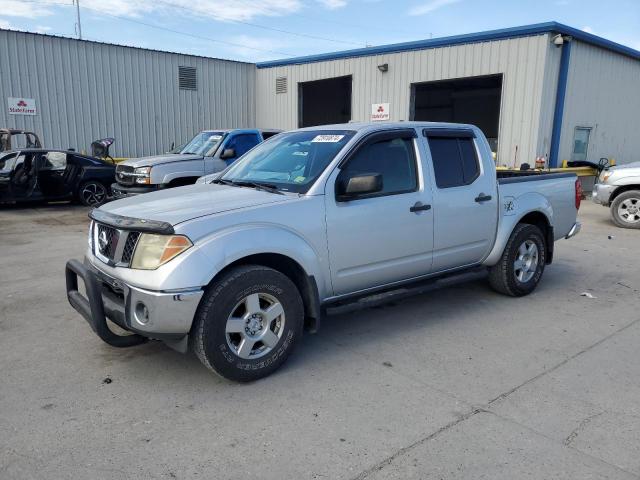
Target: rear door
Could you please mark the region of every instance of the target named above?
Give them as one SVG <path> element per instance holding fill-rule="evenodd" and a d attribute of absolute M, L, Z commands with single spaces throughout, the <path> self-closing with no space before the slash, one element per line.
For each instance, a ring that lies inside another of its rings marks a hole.
<path fill-rule="evenodd" d="M 368 138 L 346 161 L 344 165 L 330 176 L 326 190 L 326 223 L 333 289 L 336 296 L 428 274 L 431 268 L 433 239 L 433 217 L 430 209 L 431 193 L 425 185 L 417 149 L 414 128 L 376 133 Z M 382 176 L 383 188 L 381 192 L 343 201 L 335 195 L 337 185 L 355 174 L 377 174 Z"/>
<path fill-rule="evenodd" d="M 44 197 L 51 198 L 63 197 L 69 194 L 66 182 L 66 172 L 68 168 L 68 153 L 52 151 L 52 152 L 41 153 L 36 156 L 36 163 L 39 187 Z"/>
<path fill-rule="evenodd" d="M 485 171 L 475 133 L 470 129 L 435 129 L 423 129 L 423 134 L 427 139 L 435 183 L 434 194 L 434 234 L 433 271 L 435 272 L 478 263 L 488 254 L 493 244 L 497 225 L 497 181 L 492 171 Z"/>

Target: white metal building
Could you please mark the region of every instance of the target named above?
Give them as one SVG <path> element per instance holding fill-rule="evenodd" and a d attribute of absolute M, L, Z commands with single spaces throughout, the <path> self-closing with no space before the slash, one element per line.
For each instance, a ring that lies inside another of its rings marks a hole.
<path fill-rule="evenodd" d="M 169 150 L 172 143 L 181 144 L 203 129 L 246 127 L 255 126 L 255 68 L 253 64 L 186 55 L 30 33 L 0 30 L 0 94 L 3 104 L 0 110 L 0 128 L 17 128 L 35 131 L 42 139 L 44 146 L 52 148 L 72 148 L 89 151 L 91 142 L 99 138 L 114 137 L 116 141 L 111 150 L 112 155 L 128 157 L 157 154 Z M 22 114 L 18 106 L 20 102 L 29 106 L 34 103 L 35 109 L 27 109 L 29 115 Z"/>
<path fill-rule="evenodd" d="M 640 109 L 640 52 L 568 26 L 552 22 L 522 27 L 268 62 L 257 64 L 257 125 L 288 129 L 309 125 L 353 120 L 366 121 L 373 119 L 450 121 L 476 124 L 484 131 L 497 154 L 497 163 L 511 166 L 534 162 L 536 157 L 543 156 L 556 166 L 564 159 L 597 161 L 601 157 L 615 158 L 620 164 L 640 159 L 640 137 L 635 130 Z"/>
<path fill-rule="evenodd" d="M 564 159 L 597 161 L 601 157 L 614 158 L 620 164 L 640 159 L 640 135 L 635 131 L 640 104 L 640 52 L 560 23 L 549 23 L 253 64 L 200 57 L 37 34 L 0 30 L 0 93 L 6 106 L 0 109 L 0 127 L 31 129 L 42 136 L 45 146 L 88 150 L 91 141 L 104 136 L 117 138 L 112 152 L 117 156 L 141 156 L 163 152 L 205 128 L 259 127 L 289 129 L 310 125 L 375 119 L 448 121 L 473 123 L 482 128 L 497 154 L 497 163 L 514 167 L 543 155 L 555 166 Z"/>

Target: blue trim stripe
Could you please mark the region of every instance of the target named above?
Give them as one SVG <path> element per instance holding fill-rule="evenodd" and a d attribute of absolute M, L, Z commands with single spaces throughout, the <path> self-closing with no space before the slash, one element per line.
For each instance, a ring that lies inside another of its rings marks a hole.
<path fill-rule="evenodd" d="M 571 48 L 572 42 L 565 42 L 562 47 L 555 105 L 550 149 L 549 162 L 549 167 L 557 167 L 563 118 L 565 98 L 567 87 Z"/>
<path fill-rule="evenodd" d="M 531 25 L 467 34 L 380 46 L 350 50 L 271 61 L 257 63 L 257 68 L 269 68 L 288 65 L 304 64 L 332 60 L 401 52 L 487 41 L 515 38 L 548 33 L 558 33 L 571 36 L 575 39 L 636 59 L 640 61 L 640 51 L 631 48 L 566 25 L 555 22 L 547 22 Z"/>

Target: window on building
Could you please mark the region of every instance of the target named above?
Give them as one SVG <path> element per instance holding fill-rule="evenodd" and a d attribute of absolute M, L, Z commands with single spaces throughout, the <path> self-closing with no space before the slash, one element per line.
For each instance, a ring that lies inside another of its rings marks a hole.
<path fill-rule="evenodd" d="M 571 158 L 572 161 L 586 161 L 591 130 L 591 127 L 576 127 L 574 131 L 573 148 Z"/>
<path fill-rule="evenodd" d="M 382 175 L 383 189 L 378 195 L 387 195 L 414 191 L 417 187 L 416 163 L 412 139 L 400 138 L 372 143 L 363 147 L 350 159 L 341 173 L 338 182 L 343 181 L 355 175 L 377 173 Z"/>
<path fill-rule="evenodd" d="M 437 188 L 448 188 L 472 184 L 480 173 L 480 168 L 474 143 L 472 137 L 430 136 L 428 140 L 434 169 Z"/>

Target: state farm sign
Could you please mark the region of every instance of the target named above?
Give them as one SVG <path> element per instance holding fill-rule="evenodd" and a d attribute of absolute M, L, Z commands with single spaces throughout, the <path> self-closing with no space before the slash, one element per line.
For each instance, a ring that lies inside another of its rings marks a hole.
<path fill-rule="evenodd" d="M 371 112 L 370 121 L 388 121 L 390 118 L 389 103 L 374 103 L 372 105 Z"/>
<path fill-rule="evenodd" d="M 8 113 L 15 115 L 36 115 L 37 113 L 35 99 L 24 98 L 20 98 L 8 97 Z"/>

